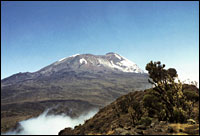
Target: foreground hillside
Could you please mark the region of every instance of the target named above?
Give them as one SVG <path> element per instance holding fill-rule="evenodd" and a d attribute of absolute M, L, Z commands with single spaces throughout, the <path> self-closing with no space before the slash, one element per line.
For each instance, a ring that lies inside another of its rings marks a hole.
<path fill-rule="evenodd" d="M 120 97 L 113 102 L 107 106 L 101 109 L 94 117 L 90 119 L 85 121 L 86 122 L 82 125 L 76 126 L 74 129 L 70 128 L 66 128 L 61 131 L 60 131 L 59 135 L 76 135 L 101 134 L 112 135 L 116 134 L 123 135 L 136 135 L 140 134 L 151 135 L 156 134 L 154 135 L 179 134 L 199 134 L 199 100 L 198 101 L 194 103 L 194 107 L 192 111 L 193 118 L 196 122 L 196 124 L 182 123 L 170 123 L 166 121 L 161 121 L 155 118 L 151 118 L 151 119 L 143 117 L 142 118 L 136 125 L 133 125 L 132 120 L 130 116 L 130 112 L 127 105 L 131 105 L 131 101 L 128 100 L 131 100 L 129 99 L 138 101 L 141 107 L 143 108 L 142 100 L 143 100 L 144 95 L 148 93 L 151 89 L 147 89 L 149 90 L 142 91 L 138 91 L 132 92 Z M 192 85 L 183 85 L 183 88 L 184 92 L 191 92 L 195 93 L 199 95 L 199 89 Z"/>

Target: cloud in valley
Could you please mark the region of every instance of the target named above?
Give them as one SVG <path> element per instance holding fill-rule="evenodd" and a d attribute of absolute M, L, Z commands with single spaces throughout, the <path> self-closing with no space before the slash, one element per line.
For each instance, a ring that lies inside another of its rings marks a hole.
<path fill-rule="evenodd" d="M 89 119 L 90 118 L 95 115 L 98 111 L 97 109 L 93 110 L 88 112 L 88 113 L 80 115 L 78 118 L 72 118 L 68 116 L 64 115 L 47 115 L 48 111 L 49 110 L 47 110 L 40 115 L 40 116 L 23 121 L 19 122 L 19 123 L 23 129 L 23 130 L 18 133 L 16 132 L 18 131 L 10 131 L 4 134 L 5 135 L 40 135 L 38 134 L 45 135 L 58 135 L 59 131 L 67 127 L 69 127 L 74 128 L 76 125 L 83 124 L 85 120 Z"/>

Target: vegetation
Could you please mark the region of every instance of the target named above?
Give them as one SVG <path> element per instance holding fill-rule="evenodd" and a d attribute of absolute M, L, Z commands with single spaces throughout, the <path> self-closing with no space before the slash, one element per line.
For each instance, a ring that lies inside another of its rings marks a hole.
<path fill-rule="evenodd" d="M 152 120 L 152 118 L 148 117 L 142 117 L 140 121 L 139 120 L 139 124 L 143 125 L 148 126 L 151 124 Z"/>
<path fill-rule="evenodd" d="M 118 98 L 113 102 L 100 110 L 94 117 L 86 121 L 85 124 L 75 127 L 75 129 L 66 128 L 58 133 L 61 135 L 69 135 L 88 134 L 131 135 L 137 135 L 141 134 L 148 135 L 161 135 L 174 134 L 172 135 L 181 134 L 199 134 L 199 123 L 198 125 L 199 117 L 199 90 L 196 86 L 192 85 L 182 84 L 178 79 L 177 71 L 174 68 L 164 69 L 165 65 L 163 65 L 159 62 L 152 62 L 147 64 L 146 68 L 149 73 L 150 80 L 148 81 L 155 87 L 141 91 L 137 91 L 131 92 Z M 188 120 L 192 121 L 194 124 L 188 123 Z"/>
<path fill-rule="evenodd" d="M 196 118 L 191 117 L 193 121 L 198 123 L 193 124 L 189 123 L 171 123 L 168 121 L 161 121 L 166 115 L 163 108 L 159 115 L 156 108 L 163 107 L 161 100 L 155 96 L 149 93 L 154 90 L 152 89 L 148 89 L 143 91 L 137 91 L 131 92 L 118 98 L 113 102 L 100 110 L 94 117 L 88 120 L 82 125 L 77 125 L 74 129 L 66 128 L 59 132 L 60 135 L 87 135 L 91 134 L 98 135 L 98 134 L 105 135 L 142 135 L 140 134 L 147 135 L 178 135 L 176 134 L 195 135 L 193 134 L 199 135 L 199 127 L 198 120 L 199 114 L 198 109 L 199 111 L 199 102 L 194 103 L 194 107 L 192 113 Z M 200 91 L 194 85 L 187 85 L 183 84 L 183 93 L 186 91 L 191 91 L 196 93 Z M 180 113 L 175 110 L 175 117 L 180 118 L 177 120 L 182 120 L 182 117 Z M 145 106 L 144 99 L 150 101 L 145 104 L 149 106 Z M 156 112 L 150 118 L 151 112 Z M 151 110 L 147 110 L 147 107 L 150 109 Z M 151 108 L 152 105 L 155 108 Z M 136 113 L 136 116 L 132 116 Z M 158 119 L 159 116 L 160 122 Z"/>
<path fill-rule="evenodd" d="M 190 85 L 182 84 L 178 78 L 177 70 L 173 68 L 165 69 L 165 65 L 160 62 L 152 62 L 152 61 L 146 65 L 146 70 L 148 71 L 150 79 L 149 80 L 150 83 L 153 84 L 153 88 L 146 89 L 144 95 L 139 97 L 137 92 L 133 95 L 127 95 L 123 96 L 121 101 L 118 102 L 115 108 L 115 113 L 119 118 L 128 113 L 130 119 L 133 127 L 140 124 L 145 125 L 151 125 L 152 119 L 160 121 L 165 121 L 173 123 L 185 123 L 189 119 L 193 119 L 198 120 L 197 114 L 199 110 L 195 105 L 199 101 L 199 97 L 198 90 L 194 85 Z"/>
<path fill-rule="evenodd" d="M 116 113 L 119 118 L 121 116 L 119 115 L 127 114 L 127 112 L 129 116 L 133 126 L 136 125 L 143 115 L 142 107 L 141 106 L 140 102 L 136 99 L 134 98 L 137 98 L 132 96 L 132 95 L 126 95 L 121 98 L 124 98 L 120 101 L 117 101 L 117 104 L 115 108 Z M 137 97 L 137 94 L 140 94 L 136 92 L 135 94 L 136 94 Z"/>
<path fill-rule="evenodd" d="M 199 135 L 199 90 L 196 86 L 192 85 L 182 84 L 178 79 L 177 71 L 173 68 L 165 69 L 165 65 L 161 65 L 161 62 L 152 62 L 147 64 L 146 69 L 148 71 L 150 79 L 149 82 L 155 87 L 141 91 L 137 91 L 131 92 L 118 98 L 113 102 L 100 110 L 94 117 L 86 121 L 85 124 L 77 126 L 72 130 L 66 128 L 58 133 L 61 135 L 96 134 L 121 135 L 140 135 L 138 134 L 147 135 L 168 135 L 186 134 Z M 191 124 L 187 121 L 194 122 Z"/>
<path fill-rule="evenodd" d="M 191 116 L 191 112 L 193 107 L 193 103 L 197 101 L 199 96 L 193 92 L 185 91 L 184 93 L 183 90 L 182 84 L 179 79 L 177 83 L 176 81 L 177 77 L 178 77 L 176 69 L 172 68 L 170 68 L 166 70 L 164 64 L 162 65 L 160 61 L 156 62 L 151 62 L 146 65 L 146 69 L 148 72 L 151 79 L 149 82 L 154 85 L 154 88 L 149 90 L 149 92 L 144 96 L 143 101 L 144 107 L 146 108 L 149 117 L 156 117 L 160 120 L 163 120 L 171 122 L 186 122 Z"/>

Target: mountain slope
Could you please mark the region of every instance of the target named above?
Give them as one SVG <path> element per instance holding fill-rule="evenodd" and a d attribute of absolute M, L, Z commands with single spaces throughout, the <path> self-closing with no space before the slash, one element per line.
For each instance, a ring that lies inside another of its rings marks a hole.
<path fill-rule="evenodd" d="M 136 90 L 142 90 L 150 87 L 148 80 L 148 75 L 145 73 L 135 64 L 115 53 L 109 53 L 105 55 L 95 55 L 89 54 L 75 55 L 62 59 L 51 64 L 50 65 L 32 73 L 29 72 L 16 74 L 2 80 L 1 85 L 1 132 L 4 132 L 16 125 L 18 121 L 39 115 L 41 113 L 46 109 L 56 106 L 56 113 L 60 113 L 63 112 L 63 108 L 73 110 L 69 114 L 67 109 L 65 113 L 70 116 L 77 116 L 86 110 L 96 107 L 102 107 L 108 104 L 118 97 L 131 91 Z"/>
<path fill-rule="evenodd" d="M 163 135 L 170 134 L 168 135 L 178 134 L 182 132 L 181 134 L 199 134 L 199 124 L 189 125 L 191 124 L 177 124 L 173 123 L 173 124 L 167 122 L 161 121 L 159 122 L 155 117 L 152 121 L 151 125 L 146 125 L 142 124 L 136 125 L 132 125 L 132 121 L 128 109 L 126 109 L 126 105 L 130 106 L 131 101 L 128 100 L 130 99 L 135 100 L 140 103 L 141 108 L 142 106 L 142 102 L 143 96 L 151 89 L 148 89 L 144 91 L 139 91 L 131 92 L 116 99 L 115 101 L 101 109 L 99 111 L 95 116 L 88 120 L 87 119 L 83 125 L 74 126 L 76 127 L 74 129 L 70 128 L 66 128 L 60 131 L 58 135 L 92 135 L 90 134 L 97 135 L 138 135 L 142 134 L 147 135 Z M 198 90 L 195 86 L 189 85 L 184 85 L 183 87 L 184 91 L 188 91 L 195 92 L 199 94 L 199 88 Z M 196 118 L 195 119 L 197 123 L 199 121 L 198 117 L 199 111 L 197 110 L 199 106 L 199 101 L 195 103 L 195 105 L 192 114 L 194 114 Z M 126 112 L 122 112 L 125 111 L 128 111 Z M 121 109 L 122 107 L 123 111 Z M 182 130 L 179 129 L 181 128 Z"/>

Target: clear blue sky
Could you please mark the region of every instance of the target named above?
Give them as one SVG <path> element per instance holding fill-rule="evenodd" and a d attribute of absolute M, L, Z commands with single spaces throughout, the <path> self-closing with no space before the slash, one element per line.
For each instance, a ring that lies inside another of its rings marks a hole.
<path fill-rule="evenodd" d="M 98 2 L 82 2 L 78 1 L 74 2 L 51 2 L 1 2 L 1 78 L 7 77 L 15 73 L 22 72 L 33 72 L 62 58 L 75 54 L 92 53 L 90 54 L 102 55 L 108 52 L 115 52 L 125 57 L 139 65 L 144 70 L 147 63 L 151 60 L 155 61 L 159 60 L 167 66 L 176 68 L 180 77 L 190 78 L 197 81 L 199 77 L 199 2 L 145 2 Z"/>

